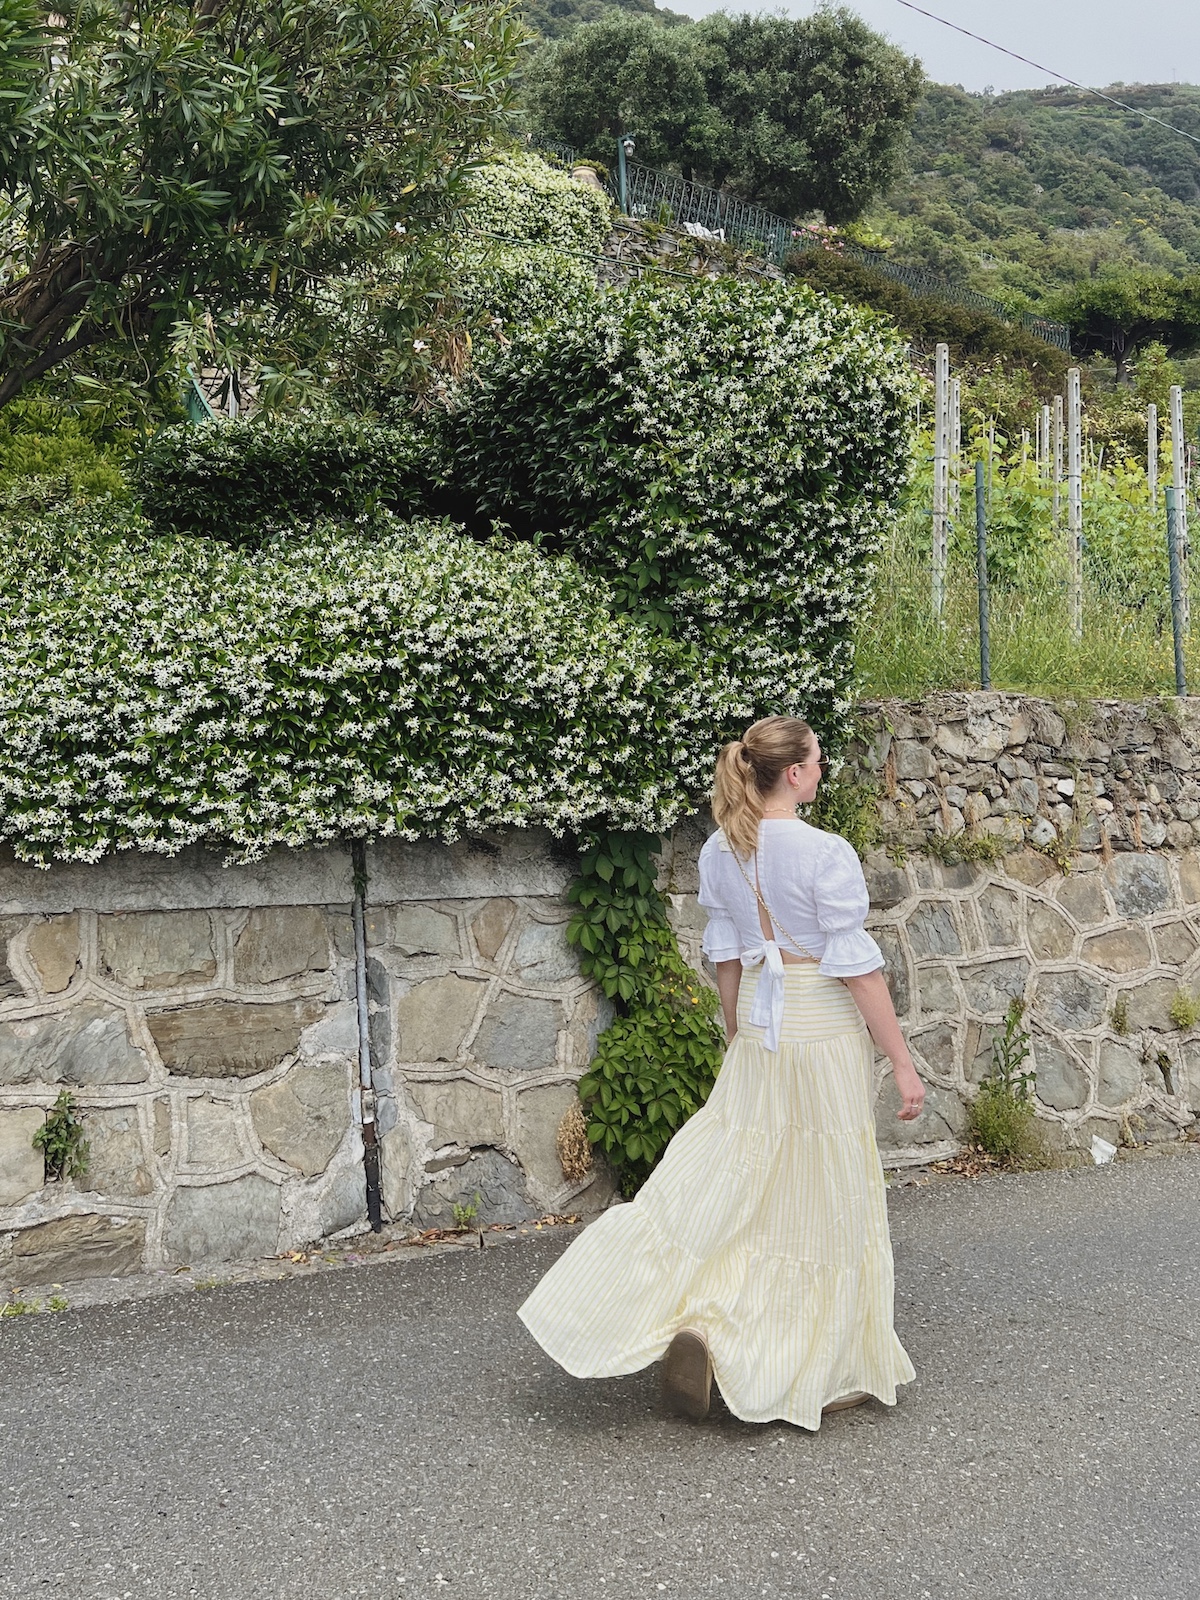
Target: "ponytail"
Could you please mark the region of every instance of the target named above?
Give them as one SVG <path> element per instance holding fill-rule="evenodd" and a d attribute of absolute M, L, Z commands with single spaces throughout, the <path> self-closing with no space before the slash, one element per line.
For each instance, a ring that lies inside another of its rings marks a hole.
<path fill-rule="evenodd" d="M 713 815 L 736 855 L 747 860 L 756 848 L 766 799 L 787 767 L 807 762 L 813 750 L 813 733 L 808 723 L 793 717 L 773 716 L 754 723 L 742 738 L 722 746 L 717 759 L 713 790 Z"/>
<path fill-rule="evenodd" d="M 723 746 L 718 755 L 713 790 L 713 811 L 714 817 L 736 854 L 748 859 L 757 846 L 758 833 L 764 809 L 764 801 L 756 780 L 755 772 L 743 740 L 736 740 Z"/>

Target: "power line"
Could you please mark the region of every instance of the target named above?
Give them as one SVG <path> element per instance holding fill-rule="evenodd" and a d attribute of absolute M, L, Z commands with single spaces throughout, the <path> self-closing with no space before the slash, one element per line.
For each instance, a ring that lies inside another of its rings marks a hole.
<path fill-rule="evenodd" d="M 1061 82 L 1095 96 L 1168 130 L 1200 146 L 1200 136 L 1192 134 L 1102 91 L 1083 84 L 960 26 L 915 4 L 910 0 L 898 0 L 899 4 L 954 31 L 1035 69 Z"/>

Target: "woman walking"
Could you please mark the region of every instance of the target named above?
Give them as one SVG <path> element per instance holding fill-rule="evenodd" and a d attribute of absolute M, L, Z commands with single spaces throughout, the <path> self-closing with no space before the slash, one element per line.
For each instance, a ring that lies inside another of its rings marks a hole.
<path fill-rule="evenodd" d="M 893 1268 L 883 1175 L 875 1138 L 873 1040 L 891 1062 L 906 1121 L 918 1116 L 925 1094 L 900 1031 L 882 973 L 882 953 L 863 927 L 869 900 L 859 860 L 848 842 L 799 820 L 795 807 L 812 800 L 825 765 L 813 730 L 799 719 L 770 716 L 720 751 L 712 804 L 718 827 L 700 853 L 700 901 L 710 915 L 703 950 L 714 964 L 729 1046 L 709 1102 L 680 1129 L 633 1203 L 608 1210 L 579 1237 L 540 1282 L 518 1313 L 544 1349 L 575 1377 L 629 1374 L 664 1356 L 663 1393 L 672 1411 L 698 1418 L 707 1414 L 713 1376 L 730 1411 L 745 1421 L 783 1420 L 817 1430 L 823 1413 L 876 1396 L 889 1405 L 915 1371 L 893 1329 Z"/>

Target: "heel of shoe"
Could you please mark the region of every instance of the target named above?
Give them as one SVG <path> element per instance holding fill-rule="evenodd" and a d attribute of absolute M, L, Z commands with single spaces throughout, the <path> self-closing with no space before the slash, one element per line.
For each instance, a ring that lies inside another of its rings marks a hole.
<path fill-rule="evenodd" d="M 693 1420 L 703 1420 L 708 1416 L 711 1398 L 712 1364 L 707 1344 L 702 1335 L 692 1330 L 683 1330 L 674 1337 L 664 1357 L 662 1373 L 662 1390 L 664 1402 L 670 1411 Z"/>

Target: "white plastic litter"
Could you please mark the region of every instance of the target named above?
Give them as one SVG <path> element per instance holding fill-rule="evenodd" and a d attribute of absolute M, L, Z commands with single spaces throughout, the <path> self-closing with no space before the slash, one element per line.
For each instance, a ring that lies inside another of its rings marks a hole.
<path fill-rule="evenodd" d="M 1093 1135 L 1091 1147 L 1092 1158 L 1096 1165 L 1103 1165 L 1111 1163 L 1115 1158 L 1118 1148 L 1098 1135 Z"/>

